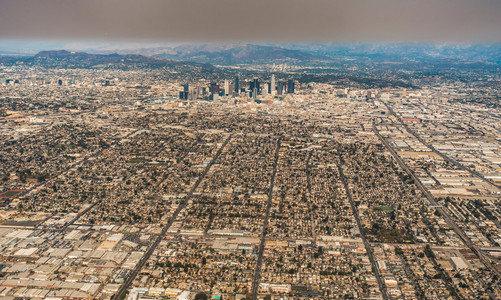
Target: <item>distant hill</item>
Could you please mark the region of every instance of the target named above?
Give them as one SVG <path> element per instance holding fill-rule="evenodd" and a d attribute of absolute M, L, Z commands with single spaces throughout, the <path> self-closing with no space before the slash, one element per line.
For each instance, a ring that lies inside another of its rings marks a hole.
<path fill-rule="evenodd" d="M 134 54 L 121 55 L 116 53 L 110 54 L 92 54 L 84 52 L 72 52 L 64 50 L 52 50 L 50 51 L 42 51 L 33 56 L 28 56 L 18 57 L 13 56 L 7 57 L 0 57 L 0 63 L 7 65 L 19 63 L 30 65 L 34 65 L 51 68 L 82 68 L 105 67 L 121 67 L 125 68 L 133 66 L 149 67 L 153 68 L 172 67 L 193 67 L 207 69 L 212 69 L 213 65 L 190 62 L 186 62 L 169 60 L 163 58 L 146 56 Z"/>
<path fill-rule="evenodd" d="M 287 49 L 280 47 L 247 44 L 243 45 L 237 44 L 210 44 L 208 45 L 184 45 L 176 47 L 165 53 L 157 54 L 158 57 L 180 60 L 189 61 L 227 65 L 242 64 L 282 63 L 291 62 L 300 63 L 329 61 L 328 57 L 312 54 L 298 50 Z"/>
<path fill-rule="evenodd" d="M 446 44 L 424 43 L 387 43 L 380 44 L 346 43 L 344 44 L 338 43 L 332 44 L 285 44 L 280 46 L 292 49 L 294 49 L 313 54 L 323 55 L 334 58 L 369 59 L 376 61 L 397 59 L 404 60 L 432 61 L 443 60 L 450 60 L 466 62 L 478 62 L 501 63 L 501 44 Z"/>

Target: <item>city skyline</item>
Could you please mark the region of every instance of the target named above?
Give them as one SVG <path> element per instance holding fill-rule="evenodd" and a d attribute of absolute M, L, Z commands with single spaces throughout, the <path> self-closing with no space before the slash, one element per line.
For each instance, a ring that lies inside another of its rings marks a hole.
<path fill-rule="evenodd" d="M 496 0 L 142 0 L 3 0 L 0 4 L 0 299 L 95 300 L 284 300 L 311 299 L 410 300 L 501 300 L 501 17 L 501 2 Z"/>

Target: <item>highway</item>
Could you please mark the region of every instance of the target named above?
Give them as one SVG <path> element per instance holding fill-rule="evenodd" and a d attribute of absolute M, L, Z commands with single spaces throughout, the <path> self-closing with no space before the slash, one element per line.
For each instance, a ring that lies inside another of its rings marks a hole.
<path fill-rule="evenodd" d="M 400 157 L 387 141 L 382 137 L 377 128 L 375 124 L 373 124 L 373 130 L 376 135 L 386 148 L 392 155 L 395 159 L 399 165 L 408 175 L 412 177 L 416 185 L 426 197 L 432 206 L 435 206 L 438 211 L 439 211 L 446 222 L 454 231 L 461 239 L 466 246 L 474 253 L 485 266 L 488 269 L 494 274 L 498 276 L 498 278 L 501 277 L 501 272 L 498 271 L 496 267 L 491 264 L 491 260 L 488 257 L 475 247 L 475 246 L 465 233 L 461 230 L 454 220 L 450 217 L 447 211 L 440 205 L 436 201 L 429 191 L 423 186 L 419 179 L 415 176 L 414 172 L 411 171 Z"/>
<path fill-rule="evenodd" d="M 216 153 L 211 161 L 206 167 L 204 171 L 198 178 L 196 182 L 185 197 L 184 200 L 178 207 L 160 233 L 153 242 L 138 263 L 133 271 L 129 275 L 117 292 L 112 298 L 114 300 L 118 299 L 122 299 L 133 281 L 137 276 L 156 248 L 165 236 L 170 228 L 177 218 L 180 212 L 186 207 L 188 202 L 199 185 L 207 174 L 210 169 L 232 137 L 230 134 L 227 139 L 223 143 Z"/>
<path fill-rule="evenodd" d="M 265 216 L 263 223 L 263 227 L 261 239 L 258 251 L 258 255 L 255 272 L 253 277 L 252 288 L 252 299 L 257 300 L 258 293 L 259 289 L 259 283 L 263 257 L 266 240 L 266 236 L 268 229 L 269 218 L 272 201 L 274 183 L 277 171 L 277 167 L 279 156 L 279 152 L 281 144 L 281 138 L 277 142 L 275 153 L 273 168 L 272 176 L 271 176 L 266 209 Z"/>
<path fill-rule="evenodd" d="M 350 203 L 352 211 L 355 217 L 356 222 L 362 239 L 365 247 L 375 275 L 381 293 L 384 300 L 388 300 L 388 295 L 378 267 L 374 258 L 373 254 L 372 247 L 366 238 L 365 233 L 362 227 L 358 211 L 353 200 L 349 186 L 347 181 L 344 175 L 341 165 L 337 165 L 340 176 L 341 181 L 342 180 L 346 194 Z"/>
<path fill-rule="evenodd" d="M 382 102 L 386 107 L 390 113 L 390 114 L 394 116 L 404 128 L 420 142 L 442 158 L 446 161 L 454 165 L 462 170 L 469 172 L 472 175 L 481 179 L 485 182 L 501 190 L 501 186 L 484 177 L 482 174 L 465 166 L 454 159 L 443 153 L 439 151 L 432 145 L 427 143 L 412 129 L 406 124 L 402 120 L 393 110 L 386 102 Z"/>

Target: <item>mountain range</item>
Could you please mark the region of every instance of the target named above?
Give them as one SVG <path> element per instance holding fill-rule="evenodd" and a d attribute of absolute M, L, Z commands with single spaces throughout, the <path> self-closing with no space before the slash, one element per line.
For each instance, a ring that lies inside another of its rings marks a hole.
<path fill-rule="evenodd" d="M 241 45 L 241 44 L 191 44 L 174 47 L 162 53 L 156 54 L 156 56 L 170 59 L 227 65 L 244 64 L 289 63 L 298 63 L 327 62 L 331 60 L 328 57 L 309 53 L 304 51 L 288 49 L 280 47 L 248 44 Z"/>
<path fill-rule="evenodd" d="M 458 67 L 472 69 L 497 71 L 501 64 L 501 45 L 491 44 L 469 45 L 447 44 L 399 43 L 387 44 L 278 44 L 260 45 L 237 43 L 212 43 L 206 44 L 190 43 L 185 44 L 167 44 L 101 45 L 73 45 L 78 51 L 57 50 L 53 51 L 41 51 L 31 56 L 22 56 L 6 53 L 0 57 L 0 63 L 7 65 L 19 63 L 49 67 L 90 68 L 95 67 L 109 67 L 128 68 L 139 66 L 154 68 L 175 67 L 200 68 L 212 71 L 214 65 L 250 65 L 287 63 L 293 65 L 332 67 L 343 69 L 356 65 L 361 68 L 406 69 L 410 70 L 427 69 L 442 70 Z"/>
<path fill-rule="evenodd" d="M 110 54 L 97 54 L 82 52 L 72 52 L 65 50 L 52 50 L 48 51 L 41 51 L 33 56 L 8 56 L 0 57 L 0 63 L 6 65 L 10 65 L 18 63 L 22 63 L 26 65 L 33 65 L 51 68 L 82 68 L 105 67 L 120 67 L 125 68 L 135 66 L 149 67 L 154 68 L 171 67 L 193 67 L 205 69 L 213 69 L 212 64 L 207 64 L 192 62 L 188 62 L 169 60 L 164 58 L 134 54 L 121 55 L 116 53 Z"/>
<path fill-rule="evenodd" d="M 320 55 L 332 58 L 349 58 L 379 60 L 391 59 L 429 61 L 434 60 L 452 60 L 466 62 L 478 62 L 501 63 L 501 44 L 474 44 L 420 43 L 334 43 L 331 44 L 321 43 L 319 44 L 279 44 L 284 48 L 297 50 L 317 55 Z"/>
<path fill-rule="evenodd" d="M 322 55 L 312 54 L 304 51 L 272 46 L 245 44 L 185 44 L 172 47 L 163 47 L 127 49 L 120 49 L 119 53 L 101 49 L 98 53 L 78 51 L 57 50 L 41 51 L 33 56 L 24 56 L 22 60 L 19 56 L 3 56 L 0 61 L 6 64 L 21 60 L 26 64 L 35 64 L 50 67 L 72 67 L 87 68 L 102 65 L 120 65 L 124 66 L 141 65 L 152 67 L 177 66 L 181 65 L 207 68 L 211 68 L 212 64 L 223 65 L 283 63 L 303 64 L 320 63 L 328 63 L 332 59 Z"/>

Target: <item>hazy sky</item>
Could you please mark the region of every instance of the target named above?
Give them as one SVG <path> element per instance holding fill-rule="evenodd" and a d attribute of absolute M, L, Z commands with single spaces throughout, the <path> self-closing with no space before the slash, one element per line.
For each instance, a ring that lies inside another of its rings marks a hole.
<path fill-rule="evenodd" d="M 375 42 L 414 41 L 463 42 L 501 42 L 501 0 L 291 0 L 0 0 L 0 38 L 4 39 L 73 40 L 130 41 L 250 41 L 273 42 L 307 42 L 311 41 L 330 42 L 346 41 Z"/>

